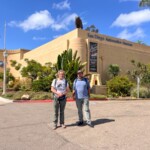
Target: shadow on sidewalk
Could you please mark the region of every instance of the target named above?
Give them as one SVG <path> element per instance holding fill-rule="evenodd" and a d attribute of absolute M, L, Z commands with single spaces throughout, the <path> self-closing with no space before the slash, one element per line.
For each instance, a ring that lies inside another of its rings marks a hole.
<path fill-rule="evenodd" d="M 77 123 L 74 123 L 70 124 L 65 125 L 68 127 L 78 126 Z M 85 122 L 82 126 L 79 127 L 81 127 L 86 126 Z"/>
<path fill-rule="evenodd" d="M 94 121 L 92 121 L 92 122 L 94 126 L 97 125 L 107 123 L 116 121 L 113 119 L 107 119 L 103 118 L 105 119 L 98 119 Z M 73 124 L 68 124 L 65 126 L 70 127 L 77 126 L 77 123 L 71 123 Z M 86 123 L 85 123 L 81 126 L 80 127 L 86 126 Z"/>
<path fill-rule="evenodd" d="M 116 121 L 113 119 L 107 119 L 103 118 L 105 119 L 98 119 L 94 121 L 92 121 L 92 122 L 94 126 L 97 125 L 107 123 Z"/>

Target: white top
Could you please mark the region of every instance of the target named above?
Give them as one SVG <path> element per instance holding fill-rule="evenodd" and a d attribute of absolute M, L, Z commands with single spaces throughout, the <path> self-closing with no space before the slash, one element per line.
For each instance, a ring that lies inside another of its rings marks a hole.
<path fill-rule="evenodd" d="M 69 86 L 67 81 L 67 87 L 66 86 L 66 79 L 61 79 L 63 80 L 59 79 L 54 79 L 52 82 L 51 86 L 55 88 L 57 92 L 61 93 L 65 93 L 66 91 L 67 90 L 65 89 Z"/>

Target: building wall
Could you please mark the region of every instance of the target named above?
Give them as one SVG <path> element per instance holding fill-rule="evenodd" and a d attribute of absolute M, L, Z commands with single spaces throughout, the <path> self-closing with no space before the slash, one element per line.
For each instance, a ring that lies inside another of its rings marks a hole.
<path fill-rule="evenodd" d="M 78 35 L 80 37 L 86 41 L 87 51 L 87 59 L 86 59 L 88 63 L 87 69 L 87 73 L 93 73 L 95 72 L 90 72 L 88 71 L 89 65 L 89 43 L 92 42 L 97 43 L 98 45 L 98 58 L 97 62 L 98 66 L 96 74 L 97 73 L 99 73 L 101 75 L 102 83 L 106 83 L 104 82 L 109 78 L 108 73 L 108 66 L 111 64 L 117 64 L 119 65 L 121 70 L 121 74 L 125 74 L 133 67 L 131 63 L 131 60 L 134 60 L 139 61 L 143 63 L 150 63 L 150 46 L 147 46 L 136 43 L 131 42 L 126 40 L 122 40 L 117 38 L 111 37 L 104 35 L 95 33 L 88 32 L 89 31 L 79 30 Z M 118 42 L 118 43 L 108 41 L 111 39 Z M 90 33 L 90 37 L 89 34 L 89 33 Z M 129 45 L 124 45 L 127 44 Z M 107 41 L 106 39 L 107 37 Z"/>
<path fill-rule="evenodd" d="M 102 79 L 103 84 L 108 78 L 107 69 L 110 64 L 117 64 L 119 65 L 121 69 L 121 73 L 124 74 L 132 67 L 131 62 L 132 59 L 145 63 L 150 63 L 150 47 L 124 40 L 100 34 L 94 33 L 79 29 L 76 29 L 58 38 L 32 50 L 33 51 L 20 51 L 22 50 L 9 51 L 8 60 L 8 67 L 10 67 L 12 72 L 15 77 L 20 77 L 20 73 L 10 66 L 10 60 L 15 60 L 19 63 L 23 64 L 24 67 L 26 65 L 24 61 L 25 58 L 32 59 L 33 59 L 41 63 L 41 64 L 45 64 L 46 62 L 50 62 L 55 63 L 57 59 L 58 54 L 60 54 L 65 50 L 71 47 L 73 51 L 78 50 L 78 56 L 80 56 L 82 62 L 87 62 L 86 71 L 85 73 L 95 73 L 93 72 L 89 72 L 89 59 L 90 55 L 89 42 L 93 42 L 98 44 L 97 64 L 98 68 L 96 73 L 100 74 Z M 2 57 L 0 52 L 0 59 Z"/>
<path fill-rule="evenodd" d="M 77 33 L 76 30 L 74 30 L 56 39 L 41 46 L 37 48 L 36 48 L 29 52 L 24 55 L 24 58 L 33 59 L 40 62 L 42 64 L 46 64 L 44 63 L 50 62 L 55 63 L 57 59 L 58 54 L 61 54 L 63 51 L 68 49 L 69 47 L 69 41 L 70 41 L 75 38 L 77 37 Z"/>

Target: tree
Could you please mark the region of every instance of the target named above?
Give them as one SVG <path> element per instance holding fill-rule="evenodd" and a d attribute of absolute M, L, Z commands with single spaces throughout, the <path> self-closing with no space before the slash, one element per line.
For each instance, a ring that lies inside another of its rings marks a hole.
<path fill-rule="evenodd" d="M 21 73 L 22 77 L 26 77 L 31 79 L 32 82 L 37 79 L 39 71 L 40 72 L 42 72 L 42 65 L 36 61 L 35 60 L 31 60 L 25 59 L 25 60 L 27 64 L 27 66 L 22 68 L 21 71 Z"/>
<path fill-rule="evenodd" d="M 144 74 L 142 79 L 142 83 L 145 84 L 150 90 L 150 64 L 149 64 L 147 65 L 146 66 L 146 70 Z"/>
<path fill-rule="evenodd" d="M 8 68 L 7 67 L 6 76 L 6 83 L 8 84 L 9 81 L 14 81 L 15 79 L 15 77 L 10 73 L 10 69 Z M 0 75 L 0 81 L 3 81 L 3 72 L 1 72 Z"/>
<path fill-rule="evenodd" d="M 92 25 L 88 27 L 84 30 L 86 30 L 92 32 L 98 33 L 100 31 L 94 26 L 96 25 Z"/>
<path fill-rule="evenodd" d="M 140 0 L 139 5 L 141 7 L 150 6 L 150 0 Z"/>
<path fill-rule="evenodd" d="M 56 74 L 56 70 L 53 66 L 52 63 L 48 62 L 50 63 L 46 63 L 43 67 L 42 65 L 42 71 L 40 72 L 38 72 L 38 80 L 34 80 L 32 84 L 32 90 L 35 91 L 48 91 L 46 92 L 50 91 L 51 84 L 53 79 L 54 79 Z"/>
<path fill-rule="evenodd" d="M 66 50 L 61 54 L 57 57 L 57 63 L 53 66 L 55 66 L 56 71 L 61 70 L 61 69 L 65 71 L 66 75 L 66 79 L 68 80 L 70 87 L 71 90 L 72 88 L 72 86 L 73 82 L 77 75 L 77 71 L 80 69 L 84 69 L 84 68 L 86 64 L 86 62 L 83 62 L 83 64 L 80 60 L 80 57 L 77 57 L 77 52 L 76 50 L 74 54 L 73 55 L 72 49 L 68 49 L 70 50 Z"/>
<path fill-rule="evenodd" d="M 143 41 L 139 40 L 136 42 L 139 44 L 146 45 Z"/>
<path fill-rule="evenodd" d="M 75 22 L 76 28 L 80 28 L 83 29 L 82 19 L 81 21 L 80 17 L 76 17 L 75 20 Z"/>
<path fill-rule="evenodd" d="M 116 64 L 111 64 L 110 66 L 109 64 L 108 70 L 109 74 L 113 77 L 117 76 L 119 74 L 120 70 L 119 66 Z"/>
<path fill-rule="evenodd" d="M 138 77 L 141 79 L 142 79 L 144 75 L 147 71 L 147 69 L 146 65 L 140 62 L 136 62 L 135 60 L 131 60 L 131 62 L 134 67 L 131 71 L 128 71 L 128 74 L 131 75 L 132 78 L 135 79 Z"/>

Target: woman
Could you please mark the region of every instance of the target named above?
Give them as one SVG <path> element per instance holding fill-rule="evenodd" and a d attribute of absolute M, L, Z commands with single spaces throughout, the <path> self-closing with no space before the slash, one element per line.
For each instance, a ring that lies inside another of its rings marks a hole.
<path fill-rule="evenodd" d="M 57 129 L 58 125 L 58 118 L 60 112 L 60 114 L 60 126 L 64 128 L 66 128 L 64 121 L 64 113 L 66 102 L 66 95 L 69 90 L 69 86 L 66 79 L 65 78 L 65 72 L 63 70 L 59 70 L 57 74 L 58 78 L 54 79 L 51 86 L 51 91 L 53 92 L 54 98 L 53 105 L 54 103 L 54 118 L 53 123 L 54 121 L 54 126 L 53 128 L 54 130 Z M 60 111 L 59 113 L 59 109 Z"/>

